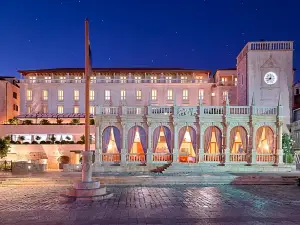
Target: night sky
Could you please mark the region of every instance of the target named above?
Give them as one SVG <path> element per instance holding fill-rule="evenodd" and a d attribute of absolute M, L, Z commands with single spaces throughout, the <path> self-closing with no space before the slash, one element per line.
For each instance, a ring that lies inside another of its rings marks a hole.
<path fill-rule="evenodd" d="M 300 57 L 297 53 L 297 45 L 300 41 L 299 15 L 300 7 L 300 0 L 135 0 L 1 0 L 0 5 L 0 76 L 18 76 L 17 69 L 39 69 L 67 67 L 84 67 L 84 17 L 90 17 L 90 36 L 94 67 L 176 67 L 215 70 L 219 68 L 230 68 L 236 66 L 236 56 L 248 41 L 269 40 L 295 40 L 294 68 L 300 68 Z"/>

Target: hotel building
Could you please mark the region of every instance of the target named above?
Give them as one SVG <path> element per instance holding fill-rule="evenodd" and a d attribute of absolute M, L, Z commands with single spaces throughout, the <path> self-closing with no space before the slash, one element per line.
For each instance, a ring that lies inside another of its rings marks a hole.
<path fill-rule="evenodd" d="M 36 141 L 36 135 L 44 144 L 27 145 L 29 152 L 45 151 L 53 169 L 57 157 L 64 155 L 71 158 L 71 164 L 79 164 L 79 155 L 85 145 L 67 144 L 62 141 L 79 141 L 84 132 L 83 120 L 84 116 L 84 95 L 90 94 L 90 110 L 93 121 L 91 126 L 92 142 L 91 149 L 95 151 L 95 170 L 113 164 L 119 164 L 124 167 L 143 163 L 151 167 L 169 162 L 182 164 L 186 163 L 201 164 L 209 163 L 214 164 L 282 164 L 282 133 L 287 132 L 291 119 L 293 99 L 293 41 L 280 41 L 278 42 L 248 42 L 237 57 L 236 68 L 217 70 L 215 74 L 205 70 L 194 70 L 175 68 L 120 68 L 114 69 L 92 68 L 90 93 L 85 93 L 85 76 L 83 68 L 72 68 L 29 70 L 21 70 L 22 79 L 20 80 L 21 112 L 18 117 L 22 122 L 32 120 L 33 125 L 7 125 L 2 135 L 10 135 L 16 143 L 22 135 L 22 141 L 31 142 Z M 44 145 L 51 139 L 60 142 L 56 145 Z M 13 149 L 18 154 L 18 146 L 14 144 Z M 46 120 L 52 124 L 41 125 Z M 78 119 L 78 124 L 74 126 L 74 119 Z"/>

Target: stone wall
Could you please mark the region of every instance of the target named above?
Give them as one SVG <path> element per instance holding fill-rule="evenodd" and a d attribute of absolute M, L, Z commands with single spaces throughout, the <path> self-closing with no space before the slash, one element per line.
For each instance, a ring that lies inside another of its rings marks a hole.
<path fill-rule="evenodd" d="M 13 162 L 12 165 L 12 173 L 15 174 L 20 174 L 37 173 L 42 173 L 46 171 L 47 169 L 47 165 L 45 164 L 43 164 L 29 163 L 26 161 L 21 161 L 17 162 Z"/>

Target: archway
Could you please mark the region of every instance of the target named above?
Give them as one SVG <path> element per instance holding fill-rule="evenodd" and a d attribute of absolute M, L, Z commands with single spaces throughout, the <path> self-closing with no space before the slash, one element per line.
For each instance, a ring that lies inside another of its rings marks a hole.
<path fill-rule="evenodd" d="M 140 126 L 134 126 L 129 129 L 127 139 L 128 137 L 128 151 L 130 155 L 129 156 L 129 161 L 138 161 L 145 162 L 146 160 L 145 154 L 147 151 L 147 138 L 145 130 Z"/>
<path fill-rule="evenodd" d="M 233 127 L 230 132 L 230 142 L 228 147 L 229 147 L 231 155 L 230 156 L 230 161 L 236 162 L 239 161 L 246 161 L 246 156 L 248 144 L 247 132 L 244 127 L 240 126 L 235 126 L 237 127 Z"/>
<path fill-rule="evenodd" d="M 263 126 L 258 129 L 257 128 L 256 137 L 256 150 L 257 154 L 273 154 L 273 150 L 275 146 L 274 136 L 274 132 L 273 131 L 270 127 L 266 126 Z"/>
<path fill-rule="evenodd" d="M 179 131 L 178 137 L 179 145 L 179 162 L 196 162 L 196 158 L 197 144 L 196 130 L 193 127 L 189 126 L 184 126 L 186 127 L 182 127 Z"/>
<path fill-rule="evenodd" d="M 172 151 L 172 143 L 171 132 L 169 128 L 165 126 L 160 126 L 155 129 L 153 133 L 153 140 L 152 144 L 154 156 L 153 159 L 155 161 L 171 161 L 172 159 L 171 154 L 170 154 Z"/>
<path fill-rule="evenodd" d="M 220 156 L 220 155 L 222 152 L 222 133 L 220 129 L 218 127 L 214 126 L 210 126 L 205 130 L 204 137 L 204 151 L 206 155 L 205 156 L 204 161 L 220 161 L 222 160 Z"/>
<path fill-rule="evenodd" d="M 121 143 L 121 139 L 120 132 L 118 128 L 114 126 L 109 126 L 104 129 L 102 137 L 103 161 L 115 162 L 119 162 L 120 161 Z"/>

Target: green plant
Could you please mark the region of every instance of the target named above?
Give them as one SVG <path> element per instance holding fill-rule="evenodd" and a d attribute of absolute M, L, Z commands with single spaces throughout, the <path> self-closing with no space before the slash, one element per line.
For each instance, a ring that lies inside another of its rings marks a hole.
<path fill-rule="evenodd" d="M 32 125 L 33 124 L 32 120 L 24 120 L 23 123 L 23 125 Z"/>
<path fill-rule="evenodd" d="M 38 141 L 42 138 L 40 136 L 36 136 L 35 140 L 36 139 Z"/>
<path fill-rule="evenodd" d="M 72 139 L 68 136 L 67 135 L 65 139 L 68 141 L 70 141 Z"/>
<path fill-rule="evenodd" d="M 56 137 L 54 136 L 53 135 L 50 139 L 53 145 L 55 143 Z"/>
<path fill-rule="evenodd" d="M 45 119 L 42 119 L 40 122 L 41 125 L 50 125 L 51 124 L 49 120 Z"/>
<path fill-rule="evenodd" d="M 0 138 L 0 157 L 1 159 L 7 156 L 8 152 L 9 152 L 10 144 L 8 140 L 4 138 Z"/>
<path fill-rule="evenodd" d="M 57 124 L 62 124 L 63 122 L 63 120 L 61 119 L 57 119 Z"/>
<path fill-rule="evenodd" d="M 8 120 L 9 124 L 15 124 L 15 125 L 19 123 L 19 120 L 18 119 L 14 117 L 14 118 Z"/>
<path fill-rule="evenodd" d="M 20 136 L 19 139 L 22 143 L 25 139 L 25 137 L 24 136 Z"/>
<path fill-rule="evenodd" d="M 71 123 L 72 125 L 76 125 L 80 123 L 80 120 L 75 118 L 73 119 L 72 119 Z"/>
<path fill-rule="evenodd" d="M 90 119 L 90 125 L 95 125 L 95 120 L 94 119 Z"/>
<path fill-rule="evenodd" d="M 61 142 L 59 141 L 55 141 L 55 144 L 61 144 Z"/>
<path fill-rule="evenodd" d="M 294 159 L 294 155 L 293 148 L 292 148 L 295 142 L 292 138 L 293 137 L 287 134 L 283 134 L 282 137 L 282 145 L 284 156 L 284 162 L 287 163 L 292 163 Z"/>
<path fill-rule="evenodd" d="M 32 141 L 31 144 L 38 144 L 38 142 L 36 141 Z"/>
<path fill-rule="evenodd" d="M 84 144 L 85 144 L 85 135 L 83 135 L 80 137 L 80 141 Z"/>
<path fill-rule="evenodd" d="M 41 141 L 40 144 L 46 144 L 46 141 Z"/>

